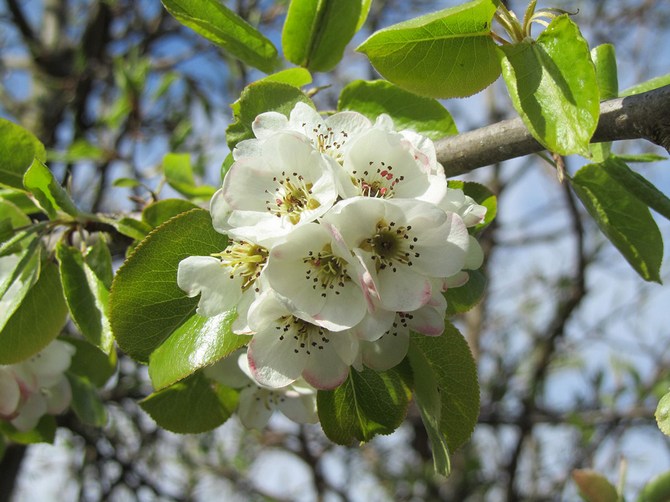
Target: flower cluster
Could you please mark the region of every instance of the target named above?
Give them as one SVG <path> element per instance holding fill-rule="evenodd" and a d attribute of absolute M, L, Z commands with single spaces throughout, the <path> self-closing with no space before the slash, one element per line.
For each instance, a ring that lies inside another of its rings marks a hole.
<path fill-rule="evenodd" d="M 339 112 L 324 119 L 308 105 L 299 103 L 288 117 L 273 111 L 259 115 L 252 125 L 255 138 L 239 143 L 233 153 L 235 161 L 210 206 L 214 229 L 229 236 L 229 246 L 213 256 L 191 256 L 179 263 L 178 284 L 190 297 L 200 295 L 198 314 L 212 317 L 236 307 L 238 315 L 232 327 L 235 333 L 253 335 L 247 350 L 248 370 L 261 388 L 280 389 L 304 381 L 317 389 L 334 389 L 346 380 L 350 366 L 384 371 L 398 364 L 407 354 L 410 331 L 436 337 L 443 332 L 446 302 L 442 292 L 467 282 L 467 270 L 481 266 L 482 250 L 467 229 L 483 221 L 485 209 L 459 190 L 449 188 L 431 140 L 411 131 L 395 131 L 392 120 L 384 114 L 373 122 L 357 112 Z"/>
<path fill-rule="evenodd" d="M 27 360 L 12 365 L 0 366 L 0 420 L 7 420 L 19 431 L 29 431 L 37 425 L 41 417 L 46 414 L 58 414 L 64 411 L 69 405 L 72 397 L 70 384 L 65 375 L 65 371 L 69 368 L 74 349 L 72 345 L 61 341 L 55 340 L 44 349 Z"/>

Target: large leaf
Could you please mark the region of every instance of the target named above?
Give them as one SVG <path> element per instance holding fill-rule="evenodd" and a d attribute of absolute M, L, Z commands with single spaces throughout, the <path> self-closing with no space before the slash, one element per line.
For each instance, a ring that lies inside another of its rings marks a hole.
<path fill-rule="evenodd" d="M 268 81 L 261 81 L 247 86 L 242 93 L 240 99 L 231 105 L 234 111 L 235 121 L 229 125 L 226 131 L 226 138 L 228 146 L 232 150 L 236 144 L 240 141 L 254 137 L 252 123 L 259 114 L 270 111 L 275 111 L 288 116 L 297 102 L 304 102 L 313 106 L 312 102 L 304 93 L 294 86 L 284 83 Z"/>
<path fill-rule="evenodd" d="M 357 50 L 366 54 L 373 65 L 382 76 L 399 86 L 420 95 L 438 98 L 463 97 L 479 92 L 497 79 L 500 74 L 500 65 L 496 51 L 496 46 L 491 37 L 491 22 L 498 3 L 494 0 L 476 0 L 388 27 L 371 35 Z"/>
<path fill-rule="evenodd" d="M 501 47 L 503 76 L 515 108 L 534 137 L 550 151 L 565 155 L 577 153 L 589 156 L 589 141 L 595 130 L 599 116 L 599 93 L 595 70 L 587 43 L 574 22 L 565 14 L 554 19 L 535 41 L 526 41 Z"/>
<path fill-rule="evenodd" d="M 55 219 L 62 212 L 75 217 L 79 212 L 66 190 L 58 183 L 49 169 L 36 158 L 30 167 L 26 172 L 23 181 L 25 188 L 31 192 L 50 218 Z"/>
<path fill-rule="evenodd" d="M 237 58 L 246 63 L 267 73 L 272 72 L 278 63 L 276 47 L 266 37 L 218 0 L 162 0 L 163 5 L 178 21 L 192 29 L 204 37 L 220 46 Z"/>
<path fill-rule="evenodd" d="M 133 252 L 118 272 L 113 282 L 110 300 L 110 319 L 113 332 L 119 345 L 129 356 L 146 363 L 151 353 L 157 348 L 178 328 L 194 315 L 199 298 L 188 298 L 176 283 L 178 263 L 187 256 L 206 255 L 224 250 L 227 244 L 227 238 L 213 229 L 209 213 L 201 209 L 194 209 L 173 218 L 153 231 Z"/>
<path fill-rule="evenodd" d="M 149 374 L 155 389 L 159 390 L 172 384 L 192 374 L 197 370 L 213 363 L 228 355 L 249 341 L 250 337 L 237 335 L 230 330 L 237 313 L 233 310 L 218 316 L 207 318 L 196 314 L 180 327 L 159 347 L 151 355 L 149 361 Z"/>
<path fill-rule="evenodd" d="M 42 143 L 31 133 L 19 126 L 7 120 L 0 118 L 0 184 L 23 190 L 23 176 L 36 158 L 42 162 L 46 161 L 46 152 Z"/>
<path fill-rule="evenodd" d="M 6 323 L 0 334 L 0 364 L 14 364 L 27 358 L 43 349 L 59 334 L 65 323 L 67 315 L 67 307 L 64 300 L 57 265 L 47 262 L 43 267 L 38 280 L 30 289 L 19 306 Z"/>
<path fill-rule="evenodd" d="M 346 86 L 341 92 L 338 103 L 338 110 L 352 110 L 360 113 L 374 121 L 382 112 L 392 117 L 396 130 L 411 129 L 431 139 L 436 140 L 448 135 L 454 135 L 458 132 L 450 113 L 437 100 L 416 95 L 385 81 L 369 81 L 357 80 Z"/>
<path fill-rule="evenodd" d="M 378 434 L 390 434 L 401 424 L 405 416 L 411 394 L 409 389 L 401 374 L 395 369 L 379 373 L 367 368 L 360 372 L 352 369 L 347 380 L 337 389 L 330 391 L 319 391 L 317 395 L 318 413 L 322 428 L 329 439 L 338 444 L 349 445 L 356 441 L 368 441 Z"/>
<path fill-rule="evenodd" d="M 162 427 L 170 431 L 178 433 L 199 433 L 211 430 L 222 424 L 230 417 L 236 406 L 235 396 L 231 393 L 212 384 L 204 377 L 198 373 L 167 388 L 152 394 L 140 403 L 141 407 Z"/>
<path fill-rule="evenodd" d="M 108 317 L 108 289 L 86 263 L 82 254 L 78 249 L 59 242 L 56 248 L 56 255 L 58 259 L 62 284 L 65 297 L 72 319 L 86 339 L 107 353 L 111 351 L 113 340 Z"/>
<path fill-rule="evenodd" d="M 341 59 L 346 46 L 356 32 L 365 1 L 357 0 L 291 0 L 282 33 L 282 46 L 284 54 L 287 60 L 297 65 L 305 67 L 312 71 L 331 71 Z"/>
<path fill-rule="evenodd" d="M 439 431 L 445 438 L 449 451 L 453 451 L 468 441 L 474 429 L 479 412 L 479 390 L 476 367 L 467 342 L 455 327 L 446 322 L 444 333 L 436 338 L 412 333 L 409 353 L 418 400 L 422 403 L 423 412 L 432 414 L 426 421 L 430 424 L 439 423 Z M 435 399 L 439 400 L 439 417 L 437 404 Z M 440 456 L 444 446 L 439 447 Z"/>
<path fill-rule="evenodd" d="M 634 196 L 616 180 L 599 164 L 589 164 L 578 171 L 570 181 L 572 186 L 589 213 L 595 220 L 602 231 L 644 280 L 660 282 L 660 268 L 663 255 L 663 243 L 661 234 L 646 205 Z"/>

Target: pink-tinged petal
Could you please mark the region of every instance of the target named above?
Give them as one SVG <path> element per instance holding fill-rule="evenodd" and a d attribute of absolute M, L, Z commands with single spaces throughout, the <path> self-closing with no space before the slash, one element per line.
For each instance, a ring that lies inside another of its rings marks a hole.
<path fill-rule="evenodd" d="M 207 256 L 191 256 L 181 261 L 178 266 L 177 281 L 178 285 L 190 297 L 201 296 L 197 309 L 198 314 L 207 317 L 218 315 L 235 307 L 242 295 L 242 287 L 243 279 L 238 275 L 231 278 L 230 270 L 222 264 L 219 259 Z"/>
<path fill-rule="evenodd" d="M 255 379 L 262 385 L 272 388 L 280 388 L 289 385 L 300 376 L 309 358 L 308 354 L 299 347 L 300 341 L 293 330 L 284 331 L 284 326 L 278 323 L 256 333 L 248 346 L 247 356 L 250 369 Z"/>
<path fill-rule="evenodd" d="M 277 112 L 268 112 L 258 115 L 252 123 L 252 130 L 256 138 L 260 139 L 264 139 L 273 134 L 279 131 L 286 129 L 288 125 L 288 120 L 286 116 Z"/>
<path fill-rule="evenodd" d="M 377 371 L 385 371 L 391 369 L 402 361 L 407 354 L 409 346 L 409 330 L 405 329 L 399 329 L 388 333 L 375 342 L 361 342 L 361 348 L 363 356 L 363 363 L 368 367 Z"/>
<path fill-rule="evenodd" d="M 307 362 L 307 365 L 302 374 L 303 378 L 311 385 L 317 389 L 322 390 L 331 390 L 339 386 L 346 380 L 349 370 L 349 366 L 342 361 L 337 355 L 334 350 L 323 350 L 314 352 Z"/>
<path fill-rule="evenodd" d="M 240 394 L 237 414 L 242 424 L 249 429 L 263 429 L 267 424 L 273 412 L 266 398 L 267 390 L 261 389 L 253 385 L 243 389 Z"/>
<path fill-rule="evenodd" d="M 47 411 L 50 414 L 59 414 L 65 411 L 69 406 L 72 399 L 72 390 L 69 382 L 65 376 L 61 375 L 61 379 L 57 384 L 42 391 L 46 399 Z"/>
<path fill-rule="evenodd" d="M 436 294 L 438 295 L 433 295 L 433 301 L 429 304 L 410 313 L 405 313 L 407 324 L 410 329 L 416 332 L 429 336 L 438 336 L 442 334 L 444 330 L 444 322 L 447 304 L 441 293 Z"/>
<path fill-rule="evenodd" d="M 19 386 L 11 372 L 4 368 L 0 367 L 0 418 L 7 418 L 13 415 L 16 411 L 20 401 L 21 395 Z"/>
<path fill-rule="evenodd" d="M 378 284 L 381 302 L 382 306 L 387 310 L 398 312 L 407 312 L 415 310 L 426 304 L 430 300 L 432 292 L 432 286 L 429 278 L 418 274 L 411 270 L 407 265 L 399 264 L 398 266 L 381 270 L 378 275 Z"/>

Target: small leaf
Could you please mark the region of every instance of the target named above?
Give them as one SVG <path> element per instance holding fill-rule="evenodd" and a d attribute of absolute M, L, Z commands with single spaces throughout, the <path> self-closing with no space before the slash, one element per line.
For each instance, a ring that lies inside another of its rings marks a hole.
<path fill-rule="evenodd" d="M 72 390 L 72 396 L 71 407 L 81 422 L 94 427 L 103 427 L 107 422 L 107 413 L 95 387 L 88 379 L 68 372 L 67 377 Z"/>
<path fill-rule="evenodd" d="M 599 117 L 599 93 L 595 70 L 588 47 L 578 28 L 566 14 L 555 18 L 539 36 L 537 41 L 525 41 L 500 47 L 503 76 L 514 106 L 535 139 L 551 151 L 566 155 L 578 153 L 589 156 L 589 142 L 595 130 Z"/>
<path fill-rule="evenodd" d="M 0 282 L 0 323 L 0 330 L 2 330 L 13 314 L 20 306 L 22 302 L 32 287 L 38 279 L 40 272 L 40 250 L 37 246 L 37 241 L 33 241 L 33 245 L 21 252 L 7 256 L 0 257 L 0 268 L 3 272 Z"/>
<path fill-rule="evenodd" d="M 597 83 L 600 93 L 600 100 L 606 100 L 618 97 L 618 77 L 615 50 L 613 44 L 602 44 L 591 50 L 591 56 L 595 66 Z M 611 142 L 590 144 L 590 148 L 594 162 L 601 162 L 610 156 L 611 148 Z"/>
<path fill-rule="evenodd" d="M 362 14 L 363 2 L 359 0 L 291 0 L 282 33 L 282 47 L 287 60 L 297 65 L 305 67 L 312 71 L 319 71 L 324 72 L 332 70 L 342 58 L 346 46 L 356 32 Z"/>
<path fill-rule="evenodd" d="M 46 161 L 46 152 L 44 146 L 33 134 L 19 126 L 7 120 L 0 118 L 0 184 L 22 190 L 24 189 L 23 180 L 24 175 L 35 159 L 43 162 Z"/>
<path fill-rule="evenodd" d="M 139 187 L 144 186 L 141 182 L 134 178 L 121 177 L 114 180 L 112 184 L 114 187 L 129 188 L 135 188 Z"/>
<path fill-rule="evenodd" d="M 189 154 L 185 154 L 167 153 L 163 159 L 163 168 L 167 182 L 170 186 L 183 195 L 189 198 L 199 198 L 210 199 L 216 190 L 214 187 L 206 186 L 197 186 L 194 177 Z"/>
<path fill-rule="evenodd" d="M 192 29 L 202 36 L 218 45 L 235 57 L 248 64 L 266 73 L 270 73 L 278 64 L 277 51 L 272 42 L 244 20 L 218 0 L 162 0 L 163 4 L 170 14 L 176 18 L 179 22 Z"/>
<path fill-rule="evenodd" d="M 663 254 L 663 243 L 661 234 L 646 205 L 630 194 L 627 189 L 610 176 L 607 170 L 598 164 L 589 164 L 578 171 L 570 181 L 575 192 L 602 231 L 644 280 L 660 282 L 660 270 Z"/>
<path fill-rule="evenodd" d="M 208 318 L 196 314 L 174 331 L 151 355 L 149 359 L 149 374 L 153 385 L 156 390 L 164 388 L 221 359 L 247 343 L 251 337 L 236 335 L 231 330 L 231 325 L 237 315 L 234 310 L 220 315 Z"/>
<path fill-rule="evenodd" d="M 436 338 L 412 333 L 410 344 L 410 363 L 414 372 L 415 387 L 420 393 L 427 412 L 436 413 L 435 392 L 440 396 L 439 417 L 431 416 L 429 423 L 439 422 L 439 432 L 444 435 L 449 451 L 454 451 L 468 441 L 476 424 L 479 411 L 479 388 L 475 363 L 467 343 L 457 329 L 447 322 L 444 333 Z M 427 382 L 418 380 L 428 378 Z M 432 390 L 432 386 L 436 386 L 436 391 Z"/>
<path fill-rule="evenodd" d="M 299 102 L 304 102 L 313 106 L 311 100 L 299 89 L 289 84 L 274 82 L 260 82 L 250 84 L 244 89 L 239 100 L 232 104 L 235 121 L 230 124 L 226 131 L 226 140 L 231 151 L 238 142 L 247 139 L 254 138 L 252 123 L 259 114 L 269 111 L 274 111 L 282 113 L 288 117 L 295 104 Z"/>
<path fill-rule="evenodd" d="M 167 388 L 150 395 L 140 403 L 141 407 L 162 427 L 170 431 L 178 433 L 202 433 L 213 429 L 224 423 L 231 415 L 234 410 L 234 403 L 220 398 L 220 394 L 210 382 L 200 374 L 195 374 Z"/>
<path fill-rule="evenodd" d="M 390 434 L 400 425 L 405 417 L 411 394 L 409 387 L 396 368 L 385 372 L 377 372 L 366 368 L 361 372 L 351 369 L 347 380 L 337 389 L 330 391 L 318 391 L 317 398 L 318 413 L 322 428 L 329 439 L 337 444 L 348 445 L 355 441 L 368 441 L 378 434 Z"/>
<path fill-rule="evenodd" d="M 660 474 L 647 483 L 639 494 L 637 502 L 667 502 L 670 498 L 670 472 L 667 472 Z"/>
<path fill-rule="evenodd" d="M 653 90 L 670 84 L 670 73 L 665 75 L 664 75 L 653 78 L 644 82 L 631 87 L 627 89 L 620 93 L 620 97 L 625 97 L 633 95 L 639 94 Z"/>
<path fill-rule="evenodd" d="M 462 286 L 449 288 L 444 294 L 447 301 L 447 307 L 446 316 L 452 316 L 469 311 L 477 305 L 483 297 L 486 290 L 487 282 L 486 275 L 480 270 L 467 270 L 469 277 L 468 282 Z"/>
<path fill-rule="evenodd" d="M 72 216 L 77 216 L 79 212 L 66 190 L 57 182 L 49 169 L 40 161 L 36 159 L 26 172 L 23 180 L 25 188 L 31 192 L 51 219 L 57 218 L 60 211 Z"/>
<path fill-rule="evenodd" d="M 107 289 L 111 288 L 113 277 L 112 258 L 111 253 L 104 234 L 98 233 L 96 238 L 86 252 L 85 257 L 85 261 L 88 266 Z"/>
<path fill-rule="evenodd" d="M 197 208 L 199 207 L 195 204 L 187 200 L 179 199 L 165 199 L 153 203 L 145 207 L 142 213 L 142 220 L 147 224 L 154 228 L 162 224 L 171 218 L 187 211 Z"/>
<path fill-rule="evenodd" d="M 255 82 L 272 82 L 288 84 L 297 88 L 300 88 L 311 83 L 312 81 L 312 77 L 310 73 L 306 68 L 289 68 L 267 76 Z"/>
<path fill-rule="evenodd" d="M 645 163 L 663 161 L 668 159 L 668 157 L 651 153 L 645 153 L 641 154 L 618 154 L 617 157 L 618 159 L 628 163 Z"/>
<path fill-rule="evenodd" d="M 655 417 L 659 428 L 665 435 L 670 436 L 670 392 L 664 395 L 660 400 L 655 413 Z"/>
<path fill-rule="evenodd" d="M 139 241 L 143 240 L 152 229 L 151 226 L 144 222 L 128 217 L 122 217 L 118 220 L 110 217 L 100 216 L 100 218 L 103 222 L 112 226 L 120 233 L 135 240 Z"/>
<path fill-rule="evenodd" d="M 431 98 L 422 97 L 404 90 L 386 81 L 369 81 L 357 80 L 346 86 L 341 92 L 338 103 L 338 111 L 349 110 L 359 112 L 373 121 L 383 113 L 388 114 L 393 120 L 396 130 L 410 129 L 431 139 L 436 140 L 445 136 L 457 134 L 457 129 L 450 114 L 439 101 Z"/>
<path fill-rule="evenodd" d="M 189 256 L 207 255 L 223 250 L 227 245 L 227 238 L 213 229 L 209 213 L 201 209 L 194 209 L 173 218 L 154 230 L 136 248 L 115 276 L 110 299 L 110 318 L 113 332 L 121 349 L 139 362 L 148 362 L 150 354 L 195 313 L 198 298 L 189 298 L 177 285 L 177 273 L 179 261 Z"/>
<path fill-rule="evenodd" d="M 497 79 L 500 74 L 500 65 L 496 51 L 496 46 L 491 37 L 491 22 L 497 7 L 496 0 L 475 0 L 470 2 L 388 27 L 371 35 L 357 50 L 366 54 L 377 71 L 387 79 L 400 87 L 420 95 L 437 98 L 465 97 L 480 91 Z"/>
<path fill-rule="evenodd" d="M 592 470 L 586 469 L 579 469 L 572 472 L 572 477 L 579 489 L 581 495 L 586 502 L 619 502 L 619 497 L 615 487 L 602 475 Z"/>
<path fill-rule="evenodd" d="M 6 323 L 0 334 L 0 364 L 13 364 L 27 358 L 43 349 L 59 334 L 65 323 L 67 315 L 67 307 L 64 300 L 57 266 L 51 263 L 46 263 L 43 267 L 38 280 L 30 289 L 19 306 Z"/>
<path fill-rule="evenodd" d="M 24 432 L 19 431 L 8 422 L 0 421 L 0 433 L 5 435 L 11 441 L 21 444 L 50 443 L 54 443 L 57 424 L 54 416 L 48 415 L 42 416 L 37 425 L 33 430 Z"/>

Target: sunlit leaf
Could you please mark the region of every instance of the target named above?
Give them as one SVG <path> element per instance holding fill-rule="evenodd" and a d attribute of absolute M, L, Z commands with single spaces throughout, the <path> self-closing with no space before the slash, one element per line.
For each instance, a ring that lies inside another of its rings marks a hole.
<path fill-rule="evenodd" d="M 36 159 L 25 173 L 23 182 L 26 189 L 32 193 L 50 218 L 53 219 L 58 218 L 60 211 L 72 216 L 77 216 L 79 212 L 66 190 L 58 183 L 49 169 L 40 161 Z"/>
<path fill-rule="evenodd" d="M 22 190 L 24 188 L 23 181 L 24 174 L 33 163 L 33 160 L 46 161 L 46 152 L 44 146 L 33 134 L 19 126 L 7 120 L 0 118 L 0 185 L 4 185 Z"/>

